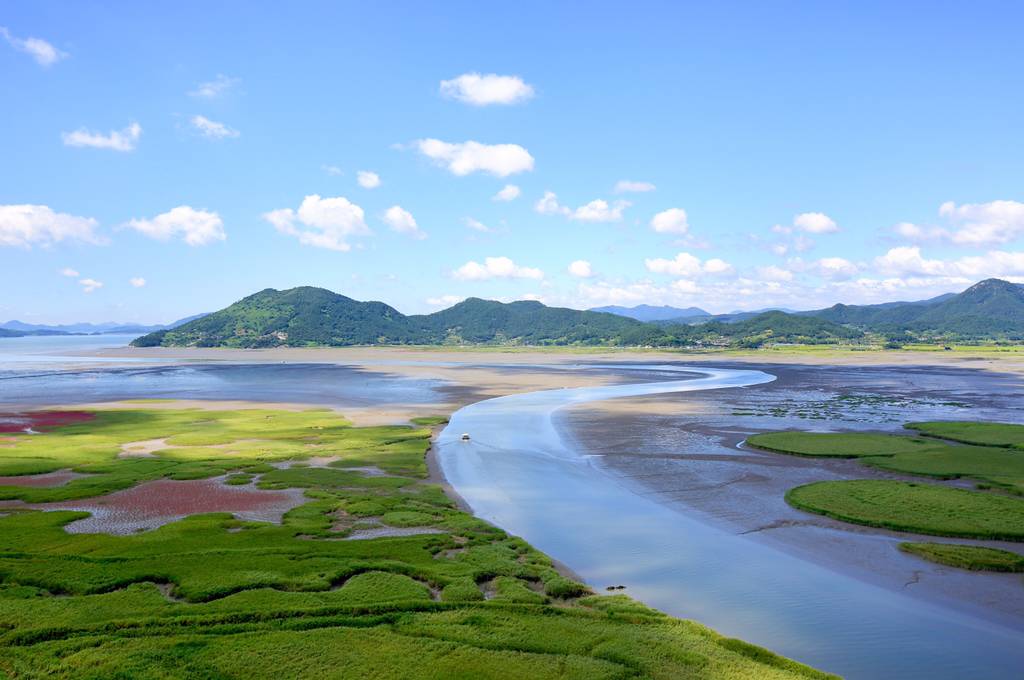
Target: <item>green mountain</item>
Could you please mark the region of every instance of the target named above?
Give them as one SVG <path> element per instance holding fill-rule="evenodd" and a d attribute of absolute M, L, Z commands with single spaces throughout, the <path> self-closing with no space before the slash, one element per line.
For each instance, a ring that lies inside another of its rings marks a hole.
<path fill-rule="evenodd" d="M 407 316 L 382 302 L 361 302 L 320 288 L 303 287 L 280 291 L 269 288 L 243 299 L 222 310 L 169 329 L 157 331 L 134 340 L 134 346 L 166 346 L 231 347 L 482 344 L 505 345 L 590 345 L 675 347 L 688 346 L 756 346 L 781 343 L 815 344 L 858 341 L 868 334 L 911 339 L 915 337 L 1007 339 L 1024 337 L 1024 286 L 990 278 L 960 293 L 923 301 L 862 306 L 841 305 L 810 312 L 790 313 L 777 310 L 718 318 L 703 323 L 662 321 L 649 323 L 610 313 L 549 307 L 531 300 L 506 303 L 472 298 L 433 314 Z"/>
<path fill-rule="evenodd" d="M 448 309 L 428 315 L 406 316 L 382 302 L 360 302 L 321 288 L 301 287 L 283 291 L 267 289 L 243 299 L 222 310 L 172 329 L 151 333 L 135 340 L 134 346 L 259 347 L 324 345 L 335 346 L 391 344 L 640 344 L 664 333 L 640 322 L 611 314 L 547 307 L 538 302 L 523 301 L 506 304 L 470 298 Z"/>
<path fill-rule="evenodd" d="M 861 306 L 839 304 L 827 309 L 801 313 L 811 316 L 880 333 L 908 333 L 968 338 L 1021 337 L 1024 333 L 1024 286 L 997 279 L 987 279 L 976 284 L 959 294 L 941 296 L 925 301 Z"/>
<path fill-rule="evenodd" d="M 776 310 L 761 313 L 738 321 L 716 320 L 698 324 L 684 324 L 664 327 L 665 332 L 677 338 L 678 344 L 691 345 L 731 345 L 754 347 L 769 343 L 785 343 L 818 344 L 856 340 L 865 336 L 862 330 L 842 325 L 823 319 L 807 316 L 800 316 Z"/>

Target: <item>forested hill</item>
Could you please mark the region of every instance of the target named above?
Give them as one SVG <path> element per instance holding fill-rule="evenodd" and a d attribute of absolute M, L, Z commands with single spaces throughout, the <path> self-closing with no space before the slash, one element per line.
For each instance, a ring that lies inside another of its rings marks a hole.
<path fill-rule="evenodd" d="M 663 327 L 608 313 L 549 307 L 534 301 L 503 303 L 472 298 L 433 314 L 406 316 L 382 302 L 360 302 L 321 288 L 303 287 L 282 291 L 267 289 L 247 297 L 222 310 L 174 328 L 151 333 L 134 340 L 133 346 L 261 347 L 326 345 L 333 346 L 399 344 L 439 345 L 444 344 L 670 346 L 702 344 L 755 344 L 766 340 L 792 342 L 829 342 L 859 337 L 861 333 L 826 320 L 794 316 L 776 312 L 759 315 L 739 323 Z"/>
<path fill-rule="evenodd" d="M 135 340 L 134 346 L 254 347 L 294 346 L 407 345 L 590 345 L 667 347 L 690 346 L 756 346 L 775 343 L 831 343 L 902 337 L 950 339 L 1019 339 L 1024 337 L 1024 286 L 990 278 L 962 292 L 925 301 L 864 306 L 837 305 L 827 309 L 795 313 L 776 311 L 715 318 L 702 323 L 661 321 L 652 324 L 612 313 L 549 307 L 533 300 L 507 303 L 471 298 L 433 314 L 408 316 L 381 302 L 362 302 L 320 288 L 304 287 L 281 291 L 266 288 L 221 310 L 174 328 L 151 333 Z"/>
<path fill-rule="evenodd" d="M 1012 339 L 1024 336 L 1024 286 L 997 279 L 986 279 L 955 295 L 945 295 L 919 302 L 906 302 L 859 306 L 838 304 L 827 309 L 803 313 L 814 317 L 879 333 L 908 333 L 978 339 L 1006 337 Z"/>

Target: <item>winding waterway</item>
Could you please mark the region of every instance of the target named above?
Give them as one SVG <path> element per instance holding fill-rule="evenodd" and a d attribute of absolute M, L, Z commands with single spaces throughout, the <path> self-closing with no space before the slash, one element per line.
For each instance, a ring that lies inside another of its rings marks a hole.
<path fill-rule="evenodd" d="M 646 383 L 544 391 L 506 396 L 474 403 L 456 412 L 438 439 L 438 458 L 447 480 L 479 516 L 524 539 L 565 564 L 598 590 L 612 584 L 625 584 L 629 595 L 675 616 L 695 619 L 727 635 L 738 637 L 847 678 L 1019 678 L 1024 668 L 1024 635 L 1016 631 L 876 586 L 787 554 L 771 546 L 711 526 L 633 492 L 560 436 L 552 418 L 558 409 L 586 402 L 624 397 L 731 388 L 754 388 L 775 378 L 762 371 L 650 366 L 646 370 L 679 373 L 679 379 Z"/>

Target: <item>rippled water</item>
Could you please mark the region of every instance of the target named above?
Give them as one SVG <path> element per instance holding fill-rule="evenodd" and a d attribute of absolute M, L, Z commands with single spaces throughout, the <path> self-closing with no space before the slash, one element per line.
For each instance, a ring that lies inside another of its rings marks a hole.
<path fill-rule="evenodd" d="M 1019 678 L 1024 667 L 1024 634 L 875 586 L 786 554 L 770 546 L 713 527 L 631 491 L 561 439 L 552 419 L 556 410 L 574 404 L 617 397 L 728 388 L 753 390 L 773 377 L 760 371 L 657 367 L 691 373 L 691 379 L 589 388 L 554 390 L 508 396 L 471 404 L 455 413 L 438 441 L 438 455 L 447 479 L 480 516 L 523 538 L 573 569 L 595 588 L 625 583 L 628 594 L 676 616 L 696 619 L 727 635 L 739 637 L 848 678 Z M 470 433 L 471 441 L 461 441 L 461 433 Z"/>

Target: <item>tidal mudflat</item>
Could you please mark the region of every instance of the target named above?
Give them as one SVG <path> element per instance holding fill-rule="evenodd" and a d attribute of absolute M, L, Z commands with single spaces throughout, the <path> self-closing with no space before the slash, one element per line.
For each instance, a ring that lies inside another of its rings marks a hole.
<path fill-rule="evenodd" d="M 787 488 L 808 480 L 851 478 L 858 470 L 856 461 L 812 461 L 745 449 L 742 442 L 749 434 L 774 428 L 897 429 L 905 420 L 956 417 L 999 420 L 1019 419 L 1019 376 L 956 366 L 913 368 L 811 367 L 725 363 L 728 369 L 758 369 L 778 379 L 746 387 L 577 403 L 557 413 L 544 433 L 567 447 L 556 456 L 532 439 L 538 428 L 515 419 L 515 410 L 470 407 L 457 415 L 447 434 L 471 431 L 471 446 L 490 451 L 491 470 L 468 486 L 452 474 L 447 481 L 468 499 L 476 492 L 490 496 L 503 513 L 481 515 L 558 558 L 595 589 L 625 584 L 627 593 L 673 614 L 689 617 L 848 677 L 955 677 L 970 668 L 975 677 L 1003 677 L 1022 660 L 1014 656 L 1020 637 L 1018 604 L 1019 575 L 970 573 L 937 566 L 894 548 L 903 538 L 875 530 L 832 527 L 832 520 L 794 511 L 782 499 Z M 343 378 L 335 386 L 319 386 L 314 397 L 331 409 L 354 408 L 359 417 L 401 419 L 424 413 L 433 398 L 441 413 L 491 397 L 555 389 L 637 387 L 646 382 L 699 378 L 699 372 L 678 372 L 679 362 L 662 370 L 615 352 L 598 361 L 572 354 L 358 350 L 195 351 L 204 380 L 233 371 L 274 379 L 244 379 L 245 389 L 226 390 L 220 377 L 213 383 L 218 399 L 257 398 L 274 404 L 311 394 L 303 383 L 311 375 Z M 172 401 L 147 404 L 154 410 L 195 406 L 208 390 L 179 391 Z M 402 390 L 387 393 L 387 382 L 431 387 L 423 402 L 400 398 Z M 146 352 L 145 361 L 185 361 L 189 351 Z M 130 383 L 140 368 L 104 371 L 110 381 Z M 383 386 L 372 400 L 361 400 L 359 385 Z M 237 408 L 241 402 L 205 400 L 208 408 Z M 937 653 L 921 641 L 938 639 L 950 642 Z M 369 519 L 355 532 L 373 532 Z M 462 418 L 475 410 L 481 418 L 468 422 Z M 116 388 L 108 396 L 127 397 Z M 133 350 L 104 350 L 131 355 Z"/>

